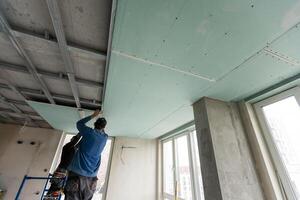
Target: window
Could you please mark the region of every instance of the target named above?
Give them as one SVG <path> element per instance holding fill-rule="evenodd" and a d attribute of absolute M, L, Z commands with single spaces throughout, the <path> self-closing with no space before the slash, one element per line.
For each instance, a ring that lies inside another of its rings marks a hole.
<path fill-rule="evenodd" d="M 168 142 L 163 143 L 163 151 L 164 163 L 163 167 L 164 175 L 164 181 L 163 185 L 164 189 L 167 194 L 174 195 L 174 179 L 173 162 L 174 164 L 173 157 L 173 143 L 172 141 L 168 141 Z"/>
<path fill-rule="evenodd" d="M 108 178 L 108 170 L 110 162 L 110 156 L 112 148 L 112 140 L 113 139 L 109 138 L 105 147 L 102 153 L 101 162 L 97 177 L 98 177 L 97 188 L 92 200 L 104 200 L 105 198 L 107 186 Z"/>
<path fill-rule="evenodd" d="M 300 199 L 300 147 L 299 143 L 300 139 L 300 92 L 299 88 L 295 88 L 255 104 L 256 111 L 264 132 L 264 135 L 276 168 L 278 172 L 278 176 L 285 193 L 289 199 Z"/>
<path fill-rule="evenodd" d="M 92 200 L 104 200 L 105 198 L 107 186 L 108 178 L 108 171 L 110 163 L 111 158 L 111 154 L 113 143 L 113 139 L 109 137 L 109 138 L 103 151 L 101 155 L 101 164 L 98 173 L 97 177 L 98 177 L 96 192 L 95 192 Z M 64 144 L 65 144 L 69 142 L 73 136 L 74 135 L 69 134 L 65 136 Z"/>
<path fill-rule="evenodd" d="M 188 131 L 184 133 L 174 137 L 172 137 L 162 141 L 162 155 L 163 163 L 162 161 L 163 177 L 163 194 L 164 200 L 172 200 L 176 199 L 183 200 L 189 200 L 204 199 L 203 194 L 202 183 L 198 150 L 198 148 L 195 131 Z"/>

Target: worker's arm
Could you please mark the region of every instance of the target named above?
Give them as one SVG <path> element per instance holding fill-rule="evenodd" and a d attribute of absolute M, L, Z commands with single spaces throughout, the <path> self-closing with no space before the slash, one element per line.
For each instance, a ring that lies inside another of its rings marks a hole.
<path fill-rule="evenodd" d="M 78 121 L 76 125 L 80 135 L 84 136 L 85 135 L 92 131 L 93 129 L 87 126 L 86 123 L 92 119 L 99 115 L 100 111 L 101 110 L 96 110 L 93 114 Z"/>

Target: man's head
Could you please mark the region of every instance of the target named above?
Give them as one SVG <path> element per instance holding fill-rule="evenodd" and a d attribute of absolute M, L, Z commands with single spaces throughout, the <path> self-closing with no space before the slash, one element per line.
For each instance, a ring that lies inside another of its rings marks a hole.
<path fill-rule="evenodd" d="M 100 130 L 105 128 L 105 127 L 107 123 L 106 119 L 104 118 L 98 118 L 94 124 L 95 129 L 100 129 Z"/>

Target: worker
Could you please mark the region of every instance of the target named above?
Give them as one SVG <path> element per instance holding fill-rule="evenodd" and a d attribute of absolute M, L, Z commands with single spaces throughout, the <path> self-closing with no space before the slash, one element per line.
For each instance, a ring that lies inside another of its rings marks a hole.
<path fill-rule="evenodd" d="M 96 110 L 92 115 L 82 119 L 77 122 L 77 128 L 79 131 L 79 133 L 82 137 L 78 148 L 71 163 L 68 168 L 69 173 L 67 181 L 64 192 L 65 194 L 65 200 L 91 200 L 96 189 L 97 183 L 97 175 L 101 162 L 101 154 L 106 144 L 108 137 L 104 130 L 107 123 L 105 118 L 98 118 L 94 124 L 94 128 L 91 128 L 86 125 L 87 122 L 96 117 L 100 114 L 100 110 Z"/>
<path fill-rule="evenodd" d="M 58 199 L 64 186 L 65 181 L 67 174 L 67 169 L 71 162 L 75 153 L 78 148 L 78 145 L 81 139 L 81 137 L 79 133 L 71 138 L 70 142 L 69 142 L 63 146 L 59 165 L 58 166 L 53 175 L 53 179 L 50 180 L 51 185 L 48 191 L 46 196 L 42 199 L 45 200 L 49 200 Z"/>

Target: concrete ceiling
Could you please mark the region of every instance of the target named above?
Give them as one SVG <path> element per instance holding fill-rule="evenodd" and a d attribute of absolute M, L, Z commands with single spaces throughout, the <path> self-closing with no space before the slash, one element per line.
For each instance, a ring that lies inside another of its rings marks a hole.
<path fill-rule="evenodd" d="M 28 104 L 28 100 L 58 105 L 68 106 L 75 110 L 79 108 L 94 109 L 100 107 L 102 98 L 108 40 L 112 0 L 91 0 L 87 1 L 71 0 L 1 0 L 0 5 L 0 46 L 1 50 L 0 55 L 0 120 L 10 123 L 24 124 L 25 120 L 28 126 L 54 128 L 55 126 L 49 122 L 45 116 L 41 116 L 35 109 Z"/>
<path fill-rule="evenodd" d="M 115 135 L 121 135 L 134 137 L 155 138 L 192 120 L 193 116 L 191 104 L 203 96 L 207 96 L 228 101 L 240 100 L 299 73 L 300 69 L 300 29 L 297 25 L 300 21 L 300 0 L 275 1 L 271 0 L 250 1 L 228 0 L 221 1 L 215 0 L 152 0 L 119 0 L 117 6 L 110 61 L 105 95 L 104 108 L 105 115 L 109 122 L 109 132 Z"/>
<path fill-rule="evenodd" d="M 59 6 L 64 27 L 64 31 L 69 43 L 87 47 L 105 52 L 107 49 L 108 31 L 110 23 L 111 1 L 97 0 L 81 1 L 83 0 L 63 0 L 61 1 L 57 1 Z M 2 9 L 11 26 L 23 30 L 27 30 L 34 33 L 43 35 L 47 30 L 52 36 L 56 36 L 48 9 L 46 0 L 2 0 L 0 3 Z"/>

